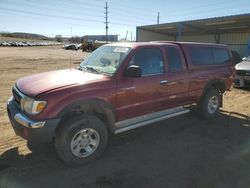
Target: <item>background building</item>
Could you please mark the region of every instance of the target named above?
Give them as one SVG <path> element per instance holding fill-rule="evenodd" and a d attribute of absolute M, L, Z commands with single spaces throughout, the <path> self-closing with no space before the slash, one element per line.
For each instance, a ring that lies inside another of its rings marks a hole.
<path fill-rule="evenodd" d="M 144 26 L 138 26 L 137 29 L 136 38 L 138 42 L 145 41 L 184 41 L 199 42 L 218 43 L 225 44 L 229 45 L 231 49 L 239 53 L 241 57 L 249 55 L 250 49 L 250 14 L 243 14 L 239 15 L 220 17 L 204 19 L 179 22 L 161 24 Z"/>

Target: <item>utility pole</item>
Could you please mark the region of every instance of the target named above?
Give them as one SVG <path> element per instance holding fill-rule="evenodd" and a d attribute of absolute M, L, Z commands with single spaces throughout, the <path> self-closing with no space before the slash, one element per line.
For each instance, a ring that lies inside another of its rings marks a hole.
<path fill-rule="evenodd" d="M 105 25 L 106 33 L 106 43 L 108 43 L 108 5 L 106 1 L 105 12 L 105 23 L 106 27 Z"/>
<path fill-rule="evenodd" d="M 159 24 L 160 12 L 158 12 L 157 20 L 157 24 Z"/>

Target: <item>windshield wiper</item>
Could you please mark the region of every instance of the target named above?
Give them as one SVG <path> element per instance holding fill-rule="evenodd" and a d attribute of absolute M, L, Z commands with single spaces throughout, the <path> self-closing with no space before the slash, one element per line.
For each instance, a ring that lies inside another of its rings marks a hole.
<path fill-rule="evenodd" d="M 103 73 L 101 71 L 92 67 L 88 66 L 80 66 L 80 69 L 83 70 L 83 69 L 93 72 L 100 74 Z"/>

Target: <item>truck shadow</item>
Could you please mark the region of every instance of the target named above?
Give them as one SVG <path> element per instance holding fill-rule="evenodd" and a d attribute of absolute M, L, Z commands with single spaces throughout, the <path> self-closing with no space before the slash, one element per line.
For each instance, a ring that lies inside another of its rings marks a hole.
<path fill-rule="evenodd" d="M 204 120 L 188 114 L 157 123 L 125 133 L 117 135 L 111 137 L 108 148 L 100 158 L 87 165 L 76 168 L 67 167 L 61 162 L 57 158 L 52 145 L 49 145 L 37 153 L 33 153 L 23 156 L 18 154 L 18 148 L 14 148 L 7 151 L 0 156 L 0 187 L 62 187 L 100 187 L 104 188 L 131 187 L 179 187 L 192 188 L 196 187 L 209 188 L 217 188 L 225 187 L 229 188 L 246 187 L 250 186 L 250 121 L 248 116 L 239 113 L 222 111 L 218 118 L 211 120 Z"/>

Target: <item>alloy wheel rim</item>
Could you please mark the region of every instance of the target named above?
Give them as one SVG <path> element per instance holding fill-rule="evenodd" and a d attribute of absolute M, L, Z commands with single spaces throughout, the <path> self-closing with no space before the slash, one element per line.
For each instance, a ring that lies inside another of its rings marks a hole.
<path fill-rule="evenodd" d="M 219 101 L 217 96 L 213 96 L 209 99 L 208 104 L 208 112 L 211 114 L 215 113 L 218 108 L 219 102 Z"/>
<path fill-rule="evenodd" d="M 98 147 L 100 141 L 100 137 L 98 133 L 95 129 L 90 128 L 86 128 L 77 132 L 74 136 L 71 141 L 71 151 L 73 155 L 79 158 L 87 157 L 94 153 L 95 151 Z"/>

